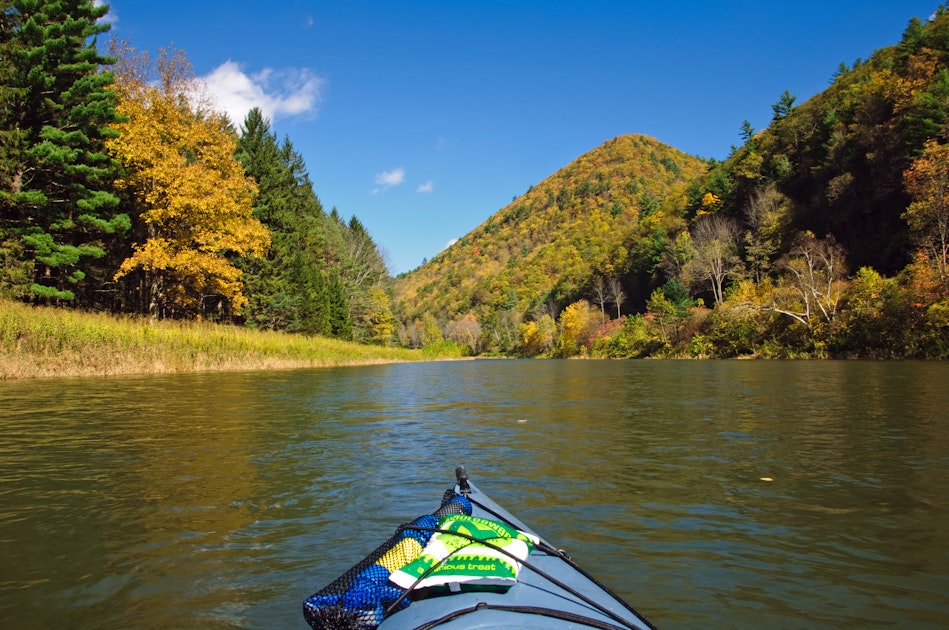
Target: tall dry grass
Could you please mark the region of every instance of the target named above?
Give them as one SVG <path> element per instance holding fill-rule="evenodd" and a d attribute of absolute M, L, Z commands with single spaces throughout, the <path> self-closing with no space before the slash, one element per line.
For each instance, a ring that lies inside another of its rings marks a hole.
<path fill-rule="evenodd" d="M 253 330 L 209 323 L 156 321 L 144 318 L 94 314 L 47 307 L 35 307 L 0 299 L 0 379 L 30 378 L 60 376 L 138 374 L 201 371 L 259 370 L 349 365 L 432 359 L 419 351 L 364 345 L 332 339 Z"/>

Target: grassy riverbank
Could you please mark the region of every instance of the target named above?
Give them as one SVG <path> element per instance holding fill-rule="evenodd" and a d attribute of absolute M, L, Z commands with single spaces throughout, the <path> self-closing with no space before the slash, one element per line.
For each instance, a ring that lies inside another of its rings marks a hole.
<path fill-rule="evenodd" d="M 149 319 L 85 313 L 55 308 L 34 307 L 0 299 L 0 380 L 57 376 L 138 374 L 202 371 L 257 370 L 366 364 L 431 359 L 420 351 L 364 345 L 332 339 L 256 331 L 238 327 L 192 322 L 153 321 Z"/>

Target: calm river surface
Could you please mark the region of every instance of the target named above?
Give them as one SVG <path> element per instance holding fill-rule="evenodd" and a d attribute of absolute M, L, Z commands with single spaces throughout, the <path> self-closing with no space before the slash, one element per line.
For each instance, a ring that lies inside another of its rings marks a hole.
<path fill-rule="evenodd" d="M 282 372 L 0 382 L 0 628 L 305 628 L 300 603 L 388 537 L 397 525 L 436 508 L 457 464 L 465 464 L 475 483 L 616 590 L 660 628 L 949 628 L 949 363 L 481 360 Z"/>

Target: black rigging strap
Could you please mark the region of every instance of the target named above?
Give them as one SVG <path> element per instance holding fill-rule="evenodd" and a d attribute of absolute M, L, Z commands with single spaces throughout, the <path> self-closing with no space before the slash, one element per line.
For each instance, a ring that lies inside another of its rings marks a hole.
<path fill-rule="evenodd" d="M 510 606 L 489 604 L 485 602 L 481 602 L 476 605 L 468 608 L 456 610 L 441 618 L 416 627 L 415 630 L 427 630 L 449 622 L 464 615 L 482 610 L 495 610 L 544 616 L 559 619 L 578 624 L 603 630 L 624 630 L 632 626 L 620 626 L 583 616 L 553 609 L 529 606 Z"/>

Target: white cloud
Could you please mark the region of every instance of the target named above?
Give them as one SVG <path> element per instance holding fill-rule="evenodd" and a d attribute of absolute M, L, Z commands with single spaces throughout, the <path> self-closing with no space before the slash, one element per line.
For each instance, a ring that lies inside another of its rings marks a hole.
<path fill-rule="evenodd" d="M 421 193 L 432 193 L 434 186 L 433 182 L 430 180 L 418 186 L 416 192 Z"/>
<path fill-rule="evenodd" d="M 114 26 L 119 19 L 117 15 L 115 14 L 114 10 L 110 5 L 109 11 L 102 17 L 97 21 L 101 23 L 106 23 L 110 24 Z M 106 0 L 94 0 L 93 5 L 96 7 L 100 7 L 105 4 L 106 4 Z"/>
<path fill-rule="evenodd" d="M 246 74 L 238 63 L 229 60 L 199 80 L 206 92 L 217 107 L 224 111 L 236 126 L 241 124 L 251 108 L 258 106 L 265 118 L 273 120 L 277 118 L 302 115 L 316 116 L 326 81 L 306 68 L 293 68 L 277 70 L 269 67 L 253 75 Z"/>
<path fill-rule="evenodd" d="M 459 241 L 459 239 L 455 238 L 448 241 L 445 246 L 445 249 L 449 248 Z"/>
<path fill-rule="evenodd" d="M 375 194 L 404 183 L 405 179 L 405 172 L 403 168 L 396 168 L 389 171 L 384 171 L 376 175 L 375 182 L 378 187 L 371 192 Z"/>

